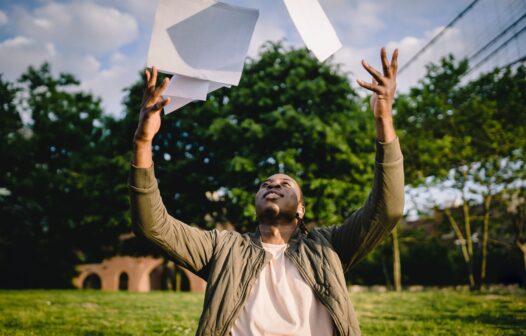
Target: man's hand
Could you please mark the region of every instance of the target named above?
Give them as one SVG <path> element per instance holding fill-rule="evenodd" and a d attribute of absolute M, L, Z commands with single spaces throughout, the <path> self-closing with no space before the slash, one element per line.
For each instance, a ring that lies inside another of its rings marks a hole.
<path fill-rule="evenodd" d="M 363 67 L 372 75 L 373 79 L 372 83 L 368 83 L 358 78 L 357 83 L 361 86 L 373 92 L 371 99 L 371 107 L 374 113 L 376 127 L 378 140 L 382 142 L 389 142 L 395 139 L 396 135 L 393 124 L 392 117 L 392 106 L 396 89 L 397 60 L 398 54 L 398 48 L 393 53 L 391 63 L 388 61 L 385 48 L 381 48 L 381 58 L 383 71 L 383 75 L 378 71 L 372 67 L 364 60 L 362 62 Z"/>
<path fill-rule="evenodd" d="M 166 88 L 169 81 L 167 77 L 160 86 L 156 88 L 157 74 L 157 69 L 153 66 L 151 75 L 146 68 L 145 73 L 146 79 L 145 84 L 145 88 L 141 105 L 138 127 L 133 138 L 135 142 L 152 142 L 153 138 L 160 128 L 161 122 L 161 116 L 160 116 L 162 108 L 168 104 L 170 98 L 164 99 L 161 98 L 161 94 Z"/>
<path fill-rule="evenodd" d="M 141 105 L 138 127 L 137 128 L 134 135 L 134 155 L 133 162 L 135 166 L 142 168 L 148 168 L 153 164 L 152 160 L 151 145 L 154 137 L 160 129 L 161 121 L 161 111 L 169 102 L 169 98 L 162 99 L 161 95 L 168 85 L 169 81 L 167 77 L 160 86 L 156 88 L 157 74 L 157 69 L 153 66 L 151 75 L 146 68 L 145 73 L 146 79 L 145 84 L 145 88 Z"/>

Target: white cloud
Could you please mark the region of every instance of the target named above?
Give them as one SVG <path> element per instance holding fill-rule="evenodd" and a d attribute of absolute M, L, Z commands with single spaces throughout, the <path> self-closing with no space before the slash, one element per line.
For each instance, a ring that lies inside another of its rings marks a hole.
<path fill-rule="evenodd" d="M 370 43 L 372 36 L 385 28 L 385 23 L 383 18 L 386 6 L 376 2 L 366 1 L 355 1 L 351 2 L 342 0 L 321 1 L 327 15 L 344 45 L 352 45 L 356 47 L 363 46 Z"/>
<path fill-rule="evenodd" d="M 140 22 L 142 26 L 150 27 L 153 23 L 154 15 L 158 4 L 158 0 L 96 0 L 99 4 L 116 8 L 126 13 L 130 14 L 134 17 Z"/>
<path fill-rule="evenodd" d="M 15 6 L 8 8 L 0 5 L 0 22 L 3 31 L 9 32 L 9 40 L 0 41 L 0 72 L 10 79 L 14 79 L 31 64 L 38 65 L 45 61 L 50 61 L 54 72 L 64 71 L 72 73 L 82 81 L 82 87 L 102 97 L 105 105 L 111 113 L 116 114 L 121 109 L 122 89 L 138 79 L 138 73 L 144 65 L 156 8 L 158 0 L 40 0 L 30 7 Z M 343 63 L 344 69 L 352 73 L 350 78 L 353 82 L 357 77 L 369 81 L 370 75 L 361 67 L 360 60 L 367 59 L 374 67 L 379 67 L 379 47 L 386 43 L 391 52 L 395 46 L 400 48 L 400 65 L 436 33 L 428 28 L 445 24 L 447 19 L 434 23 L 437 15 L 432 14 L 446 11 L 446 6 L 452 14 L 468 0 L 458 0 L 460 4 L 448 6 L 438 2 L 424 1 L 426 5 L 409 0 L 372 2 L 367 0 L 319 0 L 345 46 L 334 57 L 334 61 Z M 263 1 L 256 3 L 252 0 L 229 0 L 228 3 L 260 9 L 260 16 L 248 54 L 254 57 L 263 42 L 285 39 L 293 47 L 304 47 L 281 0 L 270 2 Z M 409 70 L 399 77 L 399 88 L 407 87 L 423 75 L 423 70 Z M 443 50 L 463 47 L 458 36 L 444 36 L 443 41 Z M 432 60 L 434 55 L 423 55 L 421 62 Z M 398 30 L 401 25 L 407 29 L 403 32 Z M 407 17 L 411 17 L 411 21 L 402 21 Z M 428 33 L 418 33 L 427 29 Z"/>
<path fill-rule="evenodd" d="M 19 75 L 22 72 L 30 65 L 39 65 L 44 62 L 52 60 L 56 58 L 57 54 L 55 46 L 51 43 L 38 41 L 34 39 L 22 36 L 18 36 L 11 39 L 6 40 L 0 43 L 0 59 L 2 59 L 1 67 L 1 71 L 7 78 L 12 79 Z"/>
<path fill-rule="evenodd" d="M 10 80 L 14 80 L 31 65 L 38 66 L 45 62 L 49 62 L 55 74 L 64 71 L 72 73 L 81 80 L 81 89 L 88 91 L 103 99 L 103 104 L 106 112 L 118 116 L 121 109 L 121 101 L 123 97 L 122 89 L 138 79 L 137 72 L 142 65 L 141 60 L 128 59 L 122 54 L 115 56 L 111 66 L 104 69 L 98 59 L 91 54 L 79 55 L 70 55 L 58 54 L 53 44 L 40 42 L 23 36 L 19 36 L 0 43 L 1 73 Z"/>
<path fill-rule="evenodd" d="M 103 104 L 111 114 L 117 115 L 120 110 L 120 103 L 123 96 L 122 89 L 138 79 L 137 71 L 143 66 L 143 55 L 126 57 L 120 48 L 138 39 L 139 31 L 137 20 L 131 15 L 117 9 L 87 1 L 62 3 L 47 1 L 35 8 L 13 7 L 9 13 L 13 19 L 8 23 L 9 29 L 17 36 L 0 42 L 0 73 L 10 80 L 14 80 L 31 65 L 38 66 L 44 62 L 50 62 L 53 73 L 66 72 L 72 73 L 81 80 L 81 88 L 90 91 L 103 99 Z M 135 1 L 138 11 L 141 2 Z"/>
<path fill-rule="evenodd" d="M 283 39 L 286 35 L 283 29 L 273 22 L 259 22 L 256 26 L 251 42 L 248 53 L 249 57 L 256 57 L 261 46 L 268 41 L 278 41 Z"/>
<path fill-rule="evenodd" d="M 81 78 L 84 78 L 97 75 L 101 68 L 101 64 L 96 57 L 90 54 L 83 56 L 65 60 L 66 64 L 63 64 L 64 70 L 75 69 L 75 74 Z"/>
<path fill-rule="evenodd" d="M 462 33 L 458 29 L 450 28 L 437 42 L 433 47 L 423 52 L 416 60 L 412 61 L 411 65 L 398 76 L 398 87 L 400 91 L 405 91 L 416 84 L 425 74 L 426 70 L 426 65 L 430 63 L 436 63 L 443 57 L 450 53 L 457 55 L 461 55 L 465 54 L 465 44 L 463 40 Z M 387 44 L 387 48 L 393 50 L 398 47 L 400 53 L 399 60 L 399 69 L 403 66 L 423 47 L 444 28 L 439 27 L 427 32 L 423 36 L 419 38 L 411 36 L 407 36 L 397 41 L 392 41 Z"/>
<path fill-rule="evenodd" d="M 29 36 L 39 40 L 50 42 L 62 49 L 72 52 L 100 54 L 120 47 L 134 40 L 138 34 L 138 24 L 134 17 L 128 14 L 121 12 L 114 8 L 101 6 L 90 2 L 79 2 L 65 3 L 49 2 L 42 7 L 38 7 L 31 11 L 19 8 L 15 11 L 16 19 L 16 30 L 22 35 Z"/>
<path fill-rule="evenodd" d="M 94 72 L 92 76 L 88 76 L 83 79 L 81 88 L 91 92 L 95 95 L 103 99 L 104 110 L 110 114 L 116 116 L 122 116 L 122 100 L 124 96 L 123 89 L 129 86 L 139 78 L 138 71 L 145 65 L 145 61 L 141 58 L 129 58 L 122 54 L 114 54 L 114 59 L 111 65 L 104 69 Z"/>
<path fill-rule="evenodd" d="M 1 10 L 0 11 L 0 25 L 4 25 L 8 23 L 9 20 L 5 12 Z"/>
<path fill-rule="evenodd" d="M 121 63 L 125 61 L 126 60 L 126 56 L 123 53 L 119 52 L 114 52 L 110 57 L 110 61 L 113 65 Z"/>
<path fill-rule="evenodd" d="M 51 29 L 53 25 L 50 20 L 42 18 L 37 18 L 33 20 L 33 25 L 34 23 L 35 27 L 42 29 L 47 30 Z"/>

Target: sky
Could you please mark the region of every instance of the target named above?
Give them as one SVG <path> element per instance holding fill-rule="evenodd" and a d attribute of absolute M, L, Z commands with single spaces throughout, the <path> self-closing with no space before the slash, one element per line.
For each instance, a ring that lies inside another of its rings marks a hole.
<path fill-rule="evenodd" d="M 117 117 L 122 116 L 123 89 L 134 83 L 145 66 L 153 23 L 158 0 L 1 0 L 0 5 L 0 75 L 14 82 L 30 65 L 37 66 L 49 61 L 54 73 L 65 72 L 74 74 L 81 82 L 81 88 L 101 98 L 105 112 Z M 474 0 L 319 0 L 343 45 L 328 62 L 341 63 L 353 86 L 357 77 L 369 81 L 370 77 L 359 62 L 364 59 L 380 70 L 379 50 L 384 45 L 390 54 L 395 48 L 399 48 L 399 65 L 403 65 L 454 18 Z M 458 58 L 476 56 L 471 61 L 474 65 L 492 53 L 491 59 L 478 69 L 483 71 L 510 63 L 526 55 L 526 19 L 526 0 L 479 0 L 472 10 L 447 31 L 434 46 L 426 51 L 405 71 L 397 76 L 398 91 L 406 91 L 424 75 L 426 64 L 437 61 L 447 53 L 454 53 Z M 304 47 L 303 43 L 288 14 L 282 0 L 224 0 L 228 4 L 259 9 L 260 14 L 249 50 L 249 57 L 257 57 L 259 47 L 267 41 L 283 41 L 290 47 Z M 426 193 L 419 193 L 420 197 L 453 201 L 459 197 L 454 191 L 435 188 Z M 425 200 L 409 197 L 405 207 L 415 209 L 417 204 L 426 204 Z M 493 48 L 484 48 L 488 42 L 501 35 L 501 39 L 494 43 Z M 504 46 L 503 42 L 516 35 L 520 36 Z M 358 88 L 358 92 L 366 93 L 364 89 Z"/>
<path fill-rule="evenodd" d="M 46 61 L 50 63 L 54 72 L 70 72 L 81 80 L 82 88 L 102 98 L 105 111 L 115 116 L 122 116 L 123 89 L 139 78 L 139 73 L 145 66 L 157 0 L 17 0 L 3 0 L 0 4 L 0 71 L 6 79 L 15 80 L 30 65 L 38 66 Z M 361 68 L 360 61 L 365 58 L 372 65 L 379 66 L 379 48 L 386 46 L 390 54 L 397 46 L 400 50 L 399 65 L 404 63 L 473 0 L 418 0 L 319 0 L 343 45 L 330 61 L 341 64 L 353 82 L 357 78 L 370 79 L 369 75 Z M 260 15 L 249 49 L 249 56 L 256 57 L 260 46 L 265 42 L 283 40 L 292 47 L 303 47 L 303 43 L 288 14 L 282 0 L 225 0 L 228 4 L 260 9 Z M 423 55 L 422 66 L 407 71 L 398 78 L 399 90 L 405 90 L 419 79 L 424 72 L 423 64 L 437 55 Z M 451 49 L 462 47 L 463 41 L 457 34 L 443 40 Z"/>

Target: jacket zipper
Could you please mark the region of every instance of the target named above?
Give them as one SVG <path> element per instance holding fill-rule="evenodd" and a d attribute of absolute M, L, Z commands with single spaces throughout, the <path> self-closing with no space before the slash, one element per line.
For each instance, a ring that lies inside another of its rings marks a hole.
<path fill-rule="evenodd" d="M 340 335 L 344 335 L 343 328 L 340 323 L 339 319 L 337 319 L 336 315 L 330 306 L 323 297 L 314 287 L 314 284 L 310 280 L 304 271 L 302 267 L 300 267 L 299 262 L 289 253 L 287 248 L 285 253 L 293 262 L 296 266 L 299 272 L 308 285 L 309 285 L 317 297 L 328 310 L 333 320 Z"/>
<path fill-rule="evenodd" d="M 220 335 L 226 335 L 226 334 L 230 328 L 234 318 L 243 306 L 243 305 L 239 304 L 245 301 L 247 293 L 249 288 L 251 288 L 257 276 L 253 276 L 247 283 L 243 289 L 241 294 L 240 299 L 236 304 L 236 308 L 232 313 L 225 324 L 225 326 L 221 332 Z M 261 261 L 261 260 L 265 258 L 265 253 L 263 250 L 263 254 L 259 258 L 256 264 L 258 268 Z"/>

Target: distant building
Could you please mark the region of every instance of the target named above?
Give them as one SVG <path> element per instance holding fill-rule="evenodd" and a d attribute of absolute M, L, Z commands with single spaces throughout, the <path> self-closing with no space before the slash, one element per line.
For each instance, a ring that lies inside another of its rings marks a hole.
<path fill-rule="evenodd" d="M 152 290 L 166 290 L 200 292 L 204 292 L 206 288 L 206 281 L 184 268 L 176 265 L 171 261 L 164 258 L 157 258 L 149 256 L 144 257 L 122 256 L 116 256 L 95 264 L 87 264 L 77 265 L 76 268 L 79 274 L 72 281 L 75 287 L 81 289 L 100 289 L 106 291 L 111 291 L 126 290 L 134 292 L 148 292 Z M 235 227 L 229 222 L 216 223 L 216 229 L 220 231 L 235 231 Z M 131 232 L 119 236 L 119 240 L 123 242 L 134 242 L 137 237 Z"/>
<path fill-rule="evenodd" d="M 151 290 L 188 290 L 192 292 L 204 292 L 206 287 L 206 282 L 201 278 L 192 273 L 186 269 L 175 265 L 174 263 L 163 258 L 145 257 L 117 256 L 105 260 L 99 264 L 90 264 L 78 265 L 76 268 L 80 275 L 72 280 L 75 287 L 81 289 L 100 289 L 106 291 L 128 290 L 134 292 L 148 292 Z"/>

